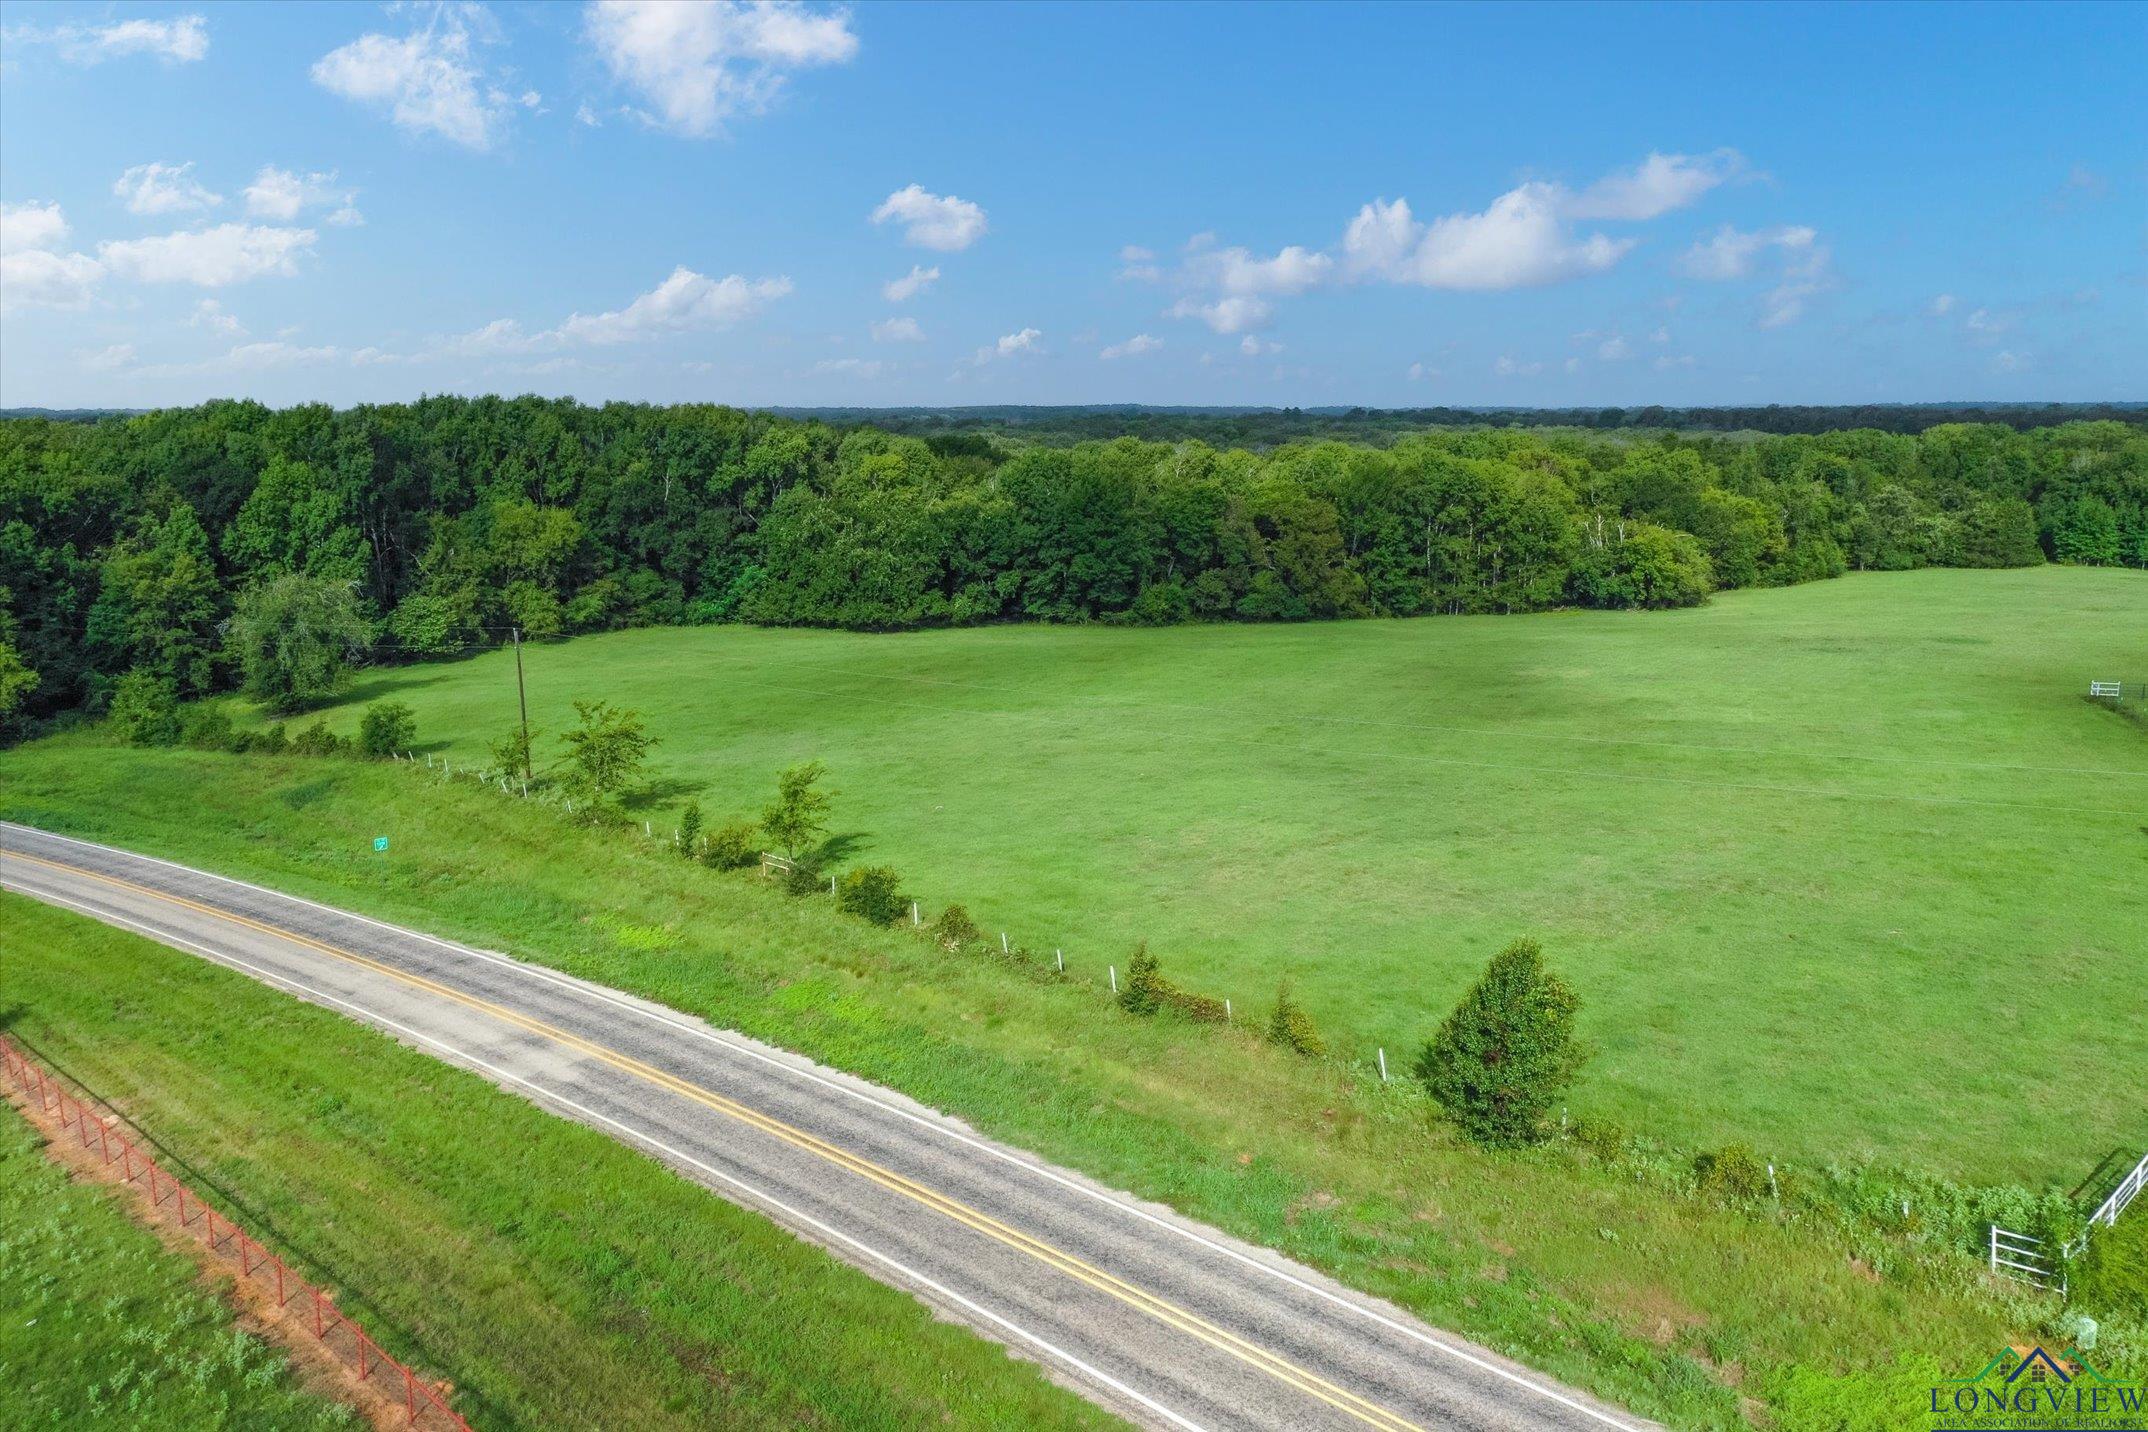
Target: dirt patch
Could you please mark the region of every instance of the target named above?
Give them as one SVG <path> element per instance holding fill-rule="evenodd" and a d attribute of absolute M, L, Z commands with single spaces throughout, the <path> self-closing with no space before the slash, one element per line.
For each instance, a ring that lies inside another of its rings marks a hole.
<path fill-rule="evenodd" d="M 400 1397 L 391 1399 L 380 1387 L 362 1378 L 326 1344 L 314 1337 L 298 1302 L 280 1307 L 271 1290 L 235 1273 L 225 1260 L 207 1244 L 200 1231 L 202 1225 L 182 1226 L 175 1200 L 153 1205 L 142 1182 L 127 1183 L 118 1164 L 106 1164 L 94 1147 L 85 1147 L 76 1132 L 60 1128 L 56 1113 L 44 1111 L 10 1084 L 3 1089 L 8 1101 L 43 1137 L 42 1152 L 78 1182 L 107 1186 L 120 1192 L 121 1205 L 137 1222 L 152 1230 L 166 1247 L 193 1260 L 199 1279 L 231 1307 L 235 1325 L 287 1352 L 295 1379 L 310 1393 L 348 1405 L 381 1432 L 410 1427 L 409 1413 Z M 420 1420 L 438 1425 L 437 1416 Z"/>

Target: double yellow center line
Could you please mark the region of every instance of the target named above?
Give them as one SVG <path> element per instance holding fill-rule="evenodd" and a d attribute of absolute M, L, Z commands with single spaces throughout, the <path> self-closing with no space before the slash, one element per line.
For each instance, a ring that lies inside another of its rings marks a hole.
<path fill-rule="evenodd" d="M 1048 1266 L 1226 1354 L 1383 1432 L 1423 1432 L 1413 1423 L 1194 1314 L 974 1208 L 805 1131 L 644 1062 L 533 1017 L 369 957 L 297 933 L 128 880 L 13 851 L 9 857 L 121 889 L 276 938 L 364 968 L 574 1050 L 643 1081 L 703 1105 L 883 1187 Z"/>

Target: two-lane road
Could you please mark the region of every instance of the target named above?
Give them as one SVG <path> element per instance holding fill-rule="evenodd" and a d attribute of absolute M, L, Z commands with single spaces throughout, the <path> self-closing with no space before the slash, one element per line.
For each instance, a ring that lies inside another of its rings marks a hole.
<path fill-rule="evenodd" d="M 1601 1432 L 1646 1424 L 1277 1256 L 989 1140 L 900 1096 L 679 1013 L 566 975 L 208 873 L 0 822 L 0 886 L 151 937 L 372 1025 L 643 1150 L 1043 1365 L 1064 1383 L 1139 1423 L 1182 1428 L 1517 1429 Z"/>

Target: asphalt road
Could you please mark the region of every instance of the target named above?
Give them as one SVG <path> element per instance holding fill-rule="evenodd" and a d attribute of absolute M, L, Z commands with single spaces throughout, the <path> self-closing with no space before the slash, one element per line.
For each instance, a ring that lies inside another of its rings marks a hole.
<path fill-rule="evenodd" d="M 215 961 L 362 1021 L 656 1156 L 721 1196 L 754 1210 L 1047 1368 L 1058 1380 L 1141 1425 L 1180 1428 L 1562 1429 L 1589 1432 L 1649 1425 L 1280 1257 L 982 1137 L 904 1097 L 661 1006 L 553 971 L 168 862 L 0 822 L 0 885 Z"/>

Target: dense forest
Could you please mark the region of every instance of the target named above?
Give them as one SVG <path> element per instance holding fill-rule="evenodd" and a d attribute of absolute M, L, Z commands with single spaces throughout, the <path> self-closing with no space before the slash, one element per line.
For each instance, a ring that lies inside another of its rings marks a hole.
<path fill-rule="evenodd" d="M 86 422 L 0 421 L 0 723 L 103 708 L 122 675 L 143 672 L 184 698 L 231 684 L 233 610 L 271 582 L 301 609 L 308 584 L 344 603 L 372 660 L 402 660 L 497 641 L 510 626 L 536 637 L 637 625 L 742 621 L 877 629 L 1022 620 L 1159 623 L 1688 605 L 1721 588 L 1799 582 L 1857 569 L 2065 562 L 2148 566 L 2148 430 L 2111 420 L 2033 428 L 1953 423 L 1906 435 L 1862 429 L 1807 436 L 1600 435 L 1500 427 L 1421 431 L 1380 445 L 1311 441 L 1254 450 L 1126 439 L 1016 446 L 979 431 L 916 436 L 720 408 L 441 397 L 349 411 L 230 402 Z"/>
<path fill-rule="evenodd" d="M 1646 438 L 1663 431 L 1810 435 L 1859 429 L 1911 435 L 1942 424 L 1997 424 L 2023 430 L 2078 421 L 2117 421 L 2148 425 L 2148 404 L 2134 403 L 1767 405 L 1746 407 L 1522 408 L 1207 407 L 1138 405 L 962 406 L 939 408 L 804 408 L 771 410 L 781 415 L 928 437 L 960 432 L 985 432 L 1021 444 L 1061 445 L 1129 436 L 1156 441 L 1197 441 L 1262 450 L 1284 443 L 1328 438 L 1380 445 L 1432 428 L 1473 427 L 1568 428 Z"/>

